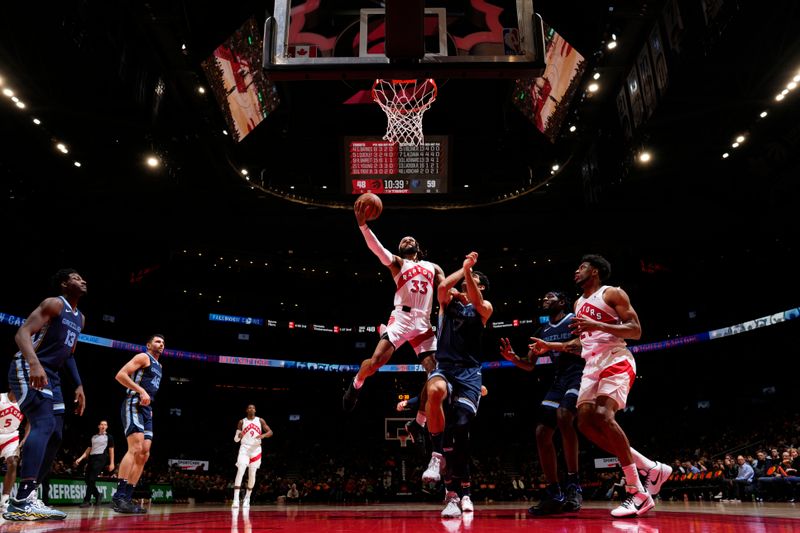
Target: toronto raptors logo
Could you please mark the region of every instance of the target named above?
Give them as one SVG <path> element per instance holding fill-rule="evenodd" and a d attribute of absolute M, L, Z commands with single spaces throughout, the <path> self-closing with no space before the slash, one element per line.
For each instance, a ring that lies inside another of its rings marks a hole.
<path fill-rule="evenodd" d="M 257 425 L 253 423 L 249 423 L 244 429 L 243 427 L 243 434 L 253 436 L 260 434 L 260 427 Z"/>

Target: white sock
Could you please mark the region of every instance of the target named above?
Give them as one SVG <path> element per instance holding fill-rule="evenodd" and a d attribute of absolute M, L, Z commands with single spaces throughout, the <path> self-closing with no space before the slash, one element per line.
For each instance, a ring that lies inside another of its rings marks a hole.
<path fill-rule="evenodd" d="M 240 489 L 234 489 L 233 500 L 234 501 L 239 501 L 240 495 Z"/>
<path fill-rule="evenodd" d="M 4 506 L 9 500 L 10 495 L 8 494 L 2 494 L 2 498 L 0 501 Z"/>
<path fill-rule="evenodd" d="M 644 471 L 648 471 L 657 466 L 657 463 L 647 458 L 631 447 L 630 450 L 633 458 L 636 465 L 639 469 Z"/>
<path fill-rule="evenodd" d="M 641 493 L 645 492 L 638 475 L 637 468 L 635 464 L 630 464 L 622 467 L 627 487 L 635 487 L 637 492 Z"/>
<path fill-rule="evenodd" d="M 416 415 L 416 421 L 419 425 L 423 427 L 426 425 L 427 419 L 427 418 L 424 412 L 420 411 L 418 411 Z"/>
<path fill-rule="evenodd" d="M 364 381 L 362 378 L 360 381 L 357 375 L 353 380 L 354 386 L 356 389 L 360 389 L 362 386 L 364 382 Z"/>
<path fill-rule="evenodd" d="M 248 488 L 246 491 L 245 498 L 245 500 L 249 500 L 251 495 L 252 489 Z"/>

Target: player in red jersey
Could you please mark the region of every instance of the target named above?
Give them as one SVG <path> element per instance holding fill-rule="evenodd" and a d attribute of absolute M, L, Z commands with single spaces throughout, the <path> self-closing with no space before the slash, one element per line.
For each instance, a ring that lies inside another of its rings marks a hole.
<path fill-rule="evenodd" d="M 360 229 L 370 249 L 390 271 L 397 287 L 394 300 L 395 308 L 371 358 L 364 360 L 355 378 L 349 385 L 343 397 L 343 407 L 345 411 L 350 411 L 355 407 L 360 389 L 366 379 L 387 363 L 396 349 L 407 342 L 413 347 L 424 368 L 429 372 L 434 369 L 435 363 L 432 356 L 436 349 L 436 337 L 430 322 L 433 301 L 438 287 L 445 279 L 442 269 L 437 265 L 423 259 L 417 242 L 413 237 L 407 236 L 400 240 L 398 254 L 393 254 L 380 243 L 367 225 L 366 214 L 367 204 L 355 204 L 355 215 Z"/>
<path fill-rule="evenodd" d="M 534 338 L 530 348 L 537 354 L 550 350 L 567 351 L 578 341 L 582 347 L 581 355 L 586 361 L 577 402 L 579 429 L 595 444 L 618 457 L 624 473 L 628 495 L 620 506 L 611 511 L 612 517 L 640 517 L 655 506 L 652 495 L 656 495 L 672 471 L 671 467 L 648 459 L 632 448 L 625 433 L 615 419 L 616 411 L 624 408 L 636 374 L 636 368 L 633 356 L 626 346 L 625 339 L 640 339 L 642 326 L 628 296 L 621 288 L 604 285 L 611 272 L 609 261 L 598 255 L 585 255 L 575 273 L 574 281 L 584 292 L 575 305 L 575 316 L 570 326 L 580 339 L 567 342 L 548 342 Z M 640 472 L 644 479 L 644 485 L 639 477 Z"/>

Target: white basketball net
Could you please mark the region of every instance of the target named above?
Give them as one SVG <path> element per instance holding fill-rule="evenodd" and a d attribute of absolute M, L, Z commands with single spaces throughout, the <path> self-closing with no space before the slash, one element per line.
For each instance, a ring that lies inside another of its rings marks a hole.
<path fill-rule="evenodd" d="M 432 104 L 435 100 L 437 95 L 437 87 L 434 79 L 416 80 L 391 80 L 377 79 L 373 85 L 372 98 L 380 106 L 387 116 L 387 129 L 383 139 L 403 145 L 421 145 L 424 141 L 422 125 L 423 114 Z"/>

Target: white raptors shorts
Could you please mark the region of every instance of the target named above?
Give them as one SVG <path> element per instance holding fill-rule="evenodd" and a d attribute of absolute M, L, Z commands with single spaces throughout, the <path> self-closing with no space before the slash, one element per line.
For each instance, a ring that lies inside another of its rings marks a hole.
<path fill-rule="evenodd" d="M 19 456 L 19 435 L 18 430 L 14 432 L 5 434 L 0 434 L 0 457 L 7 459 L 14 456 Z"/>
<path fill-rule="evenodd" d="M 404 311 L 397 309 L 392 312 L 386 328 L 385 335 L 396 349 L 408 342 L 418 355 L 422 353 L 436 350 L 436 336 L 431 327 L 429 313 L 419 310 Z"/>
<path fill-rule="evenodd" d="M 619 410 L 626 406 L 628 396 L 636 375 L 636 367 L 633 355 L 625 348 L 617 347 L 606 353 L 602 353 L 587 360 L 583 373 L 577 403 L 578 407 L 584 403 L 595 403 L 597 396 L 606 396 L 616 401 Z"/>
<path fill-rule="evenodd" d="M 240 446 L 239 453 L 236 464 L 237 467 L 250 467 L 259 468 L 261 464 L 262 454 L 261 446 Z"/>

